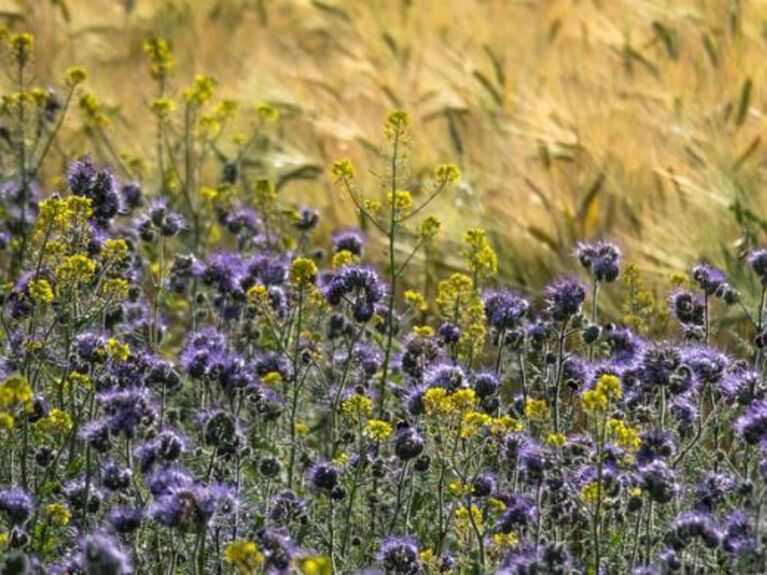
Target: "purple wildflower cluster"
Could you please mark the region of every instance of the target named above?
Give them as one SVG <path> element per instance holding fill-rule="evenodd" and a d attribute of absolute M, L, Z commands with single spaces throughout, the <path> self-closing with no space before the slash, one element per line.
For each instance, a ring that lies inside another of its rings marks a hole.
<path fill-rule="evenodd" d="M 269 182 L 257 181 L 246 199 L 232 193 L 246 166 L 227 160 L 218 189 L 205 189 L 205 199 L 175 193 L 168 181 L 154 194 L 86 156 L 71 163 L 59 191 L 46 194 L 28 182 L 7 182 L 2 188 L 0 263 L 5 278 L 0 326 L 0 572 L 63 575 L 322 573 L 434 574 L 438 573 L 571 574 L 764 573 L 767 569 L 763 506 L 767 483 L 767 387 L 765 380 L 767 249 L 754 249 L 746 259 L 752 284 L 705 261 L 668 289 L 667 305 L 648 313 L 649 291 L 638 291 L 634 269 L 628 290 L 621 291 L 622 253 L 611 241 L 580 242 L 574 251 L 574 275 L 554 279 L 538 294 L 501 284 L 496 277 L 497 258 L 483 232 L 467 233 L 466 268 L 417 290 L 418 280 L 404 273 L 420 246 L 430 243 L 438 224 L 428 219 L 416 231 L 413 252 L 399 260 L 398 233 L 419 210 L 408 191 L 394 191 L 380 203 L 356 200 L 367 221 L 389 240 L 388 262 L 377 261 L 371 234 L 347 229 L 327 238 L 321 232 L 319 211 L 287 205 Z M 395 154 L 407 118 L 393 113 L 386 126 Z M 457 177 L 457 169 L 443 166 L 437 173 L 438 190 Z M 333 171 L 352 190 L 353 168 L 340 162 Z M 624 309 L 599 304 L 605 290 Z"/>

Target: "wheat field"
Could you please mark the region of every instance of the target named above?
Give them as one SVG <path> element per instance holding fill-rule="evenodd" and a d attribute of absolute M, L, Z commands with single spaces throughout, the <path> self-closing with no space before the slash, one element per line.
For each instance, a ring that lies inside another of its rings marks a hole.
<path fill-rule="evenodd" d="M 140 46 L 151 33 L 169 38 L 176 55 L 178 84 L 187 83 L 196 71 L 214 75 L 223 94 L 244 102 L 269 101 L 282 109 L 281 146 L 269 168 L 292 179 L 285 193 L 319 207 L 336 225 L 354 222 L 353 206 L 330 185 L 326 167 L 338 156 L 350 156 L 364 171 L 375 171 L 380 118 L 395 106 L 409 109 L 415 121 L 412 157 L 416 181 L 419 167 L 437 161 L 456 161 L 465 175 L 461 187 L 436 207 L 449 232 L 442 238 L 448 265 L 451 245 L 467 227 L 480 224 L 488 229 L 501 255 L 503 274 L 519 285 L 539 285 L 570 258 L 569 248 L 576 238 L 610 236 L 648 273 L 660 277 L 704 257 L 724 265 L 762 234 L 764 147 L 762 143 L 767 4 L 755 1 L 437 0 L 414 1 L 150 0 L 33 0 L 1 3 L 3 17 L 11 27 L 30 29 L 38 35 L 37 71 L 42 79 L 75 62 L 92 70 L 91 89 L 114 107 L 115 131 L 125 154 L 137 153 L 144 145 L 128 127 L 152 120 L 146 106 L 152 95 Z M 88 141 L 73 139 L 83 150 L 87 151 Z M 67 125 L 76 134 L 78 119 Z"/>

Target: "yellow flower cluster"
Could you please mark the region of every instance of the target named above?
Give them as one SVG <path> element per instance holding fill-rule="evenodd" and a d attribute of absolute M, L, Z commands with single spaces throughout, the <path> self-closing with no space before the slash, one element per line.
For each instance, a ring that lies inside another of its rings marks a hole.
<path fill-rule="evenodd" d="M 325 556 L 305 556 L 297 559 L 295 563 L 296 566 L 301 575 L 329 575 L 333 574 L 331 560 Z"/>
<path fill-rule="evenodd" d="M 35 37 L 29 33 L 17 33 L 10 35 L 8 42 L 9 48 L 13 59 L 19 67 L 24 67 L 31 61 L 34 51 Z"/>
<path fill-rule="evenodd" d="M 422 293 L 412 290 L 406 290 L 403 295 L 406 302 L 412 307 L 416 310 L 422 312 L 427 310 L 428 308 L 424 295 Z"/>
<path fill-rule="evenodd" d="M 598 413 L 606 411 L 610 402 L 622 398 L 622 391 L 620 381 L 615 375 L 609 374 L 603 374 L 598 380 L 594 388 L 583 393 L 582 400 L 584 408 L 587 413 Z"/>
<path fill-rule="evenodd" d="M 78 66 L 74 66 L 67 69 L 65 73 L 65 81 L 68 86 L 73 87 L 83 83 L 87 78 L 87 74 L 86 70 L 82 67 Z"/>
<path fill-rule="evenodd" d="M 293 285 L 297 287 L 306 287 L 314 283 L 317 277 L 318 269 L 314 261 L 307 258 L 297 258 L 292 263 L 290 271 L 290 280 Z"/>
<path fill-rule="evenodd" d="M 413 326 L 412 331 L 413 335 L 423 338 L 427 338 L 435 336 L 435 331 L 433 327 L 426 325 L 422 326 Z"/>
<path fill-rule="evenodd" d="M 161 38 L 153 37 L 144 42 L 143 48 L 148 60 L 151 76 L 158 80 L 166 78 L 172 69 L 174 64 L 170 47 L 167 41 Z"/>
<path fill-rule="evenodd" d="M 440 185 L 446 185 L 454 183 L 460 178 L 461 174 L 459 168 L 453 164 L 444 164 L 437 166 L 435 172 L 435 178 Z"/>
<path fill-rule="evenodd" d="M 368 437 L 379 443 L 387 440 L 393 434 L 393 427 L 388 423 L 381 420 L 374 419 L 367 422 L 365 427 L 364 434 Z"/>
<path fill-rule="evenodd" d="M 109 121 L 104 111 L 104 107 L 102 103 L 96 95 L 91 93 L 85 93 L 80 97 L 79 104 L 80 109 L 83 111 L 88 121 L 89 126 L 93 127 L 102 128 L 108 126 Z"/>
<path fill-rule="evenodd" d="M 30 405 L 33 397 L 32 388 L 24 377 L 18 375 L 14 375 L 6 379 L 0 386 L 0 408 L 8 408 L 20 404 L 26 407 Z"/>
<path fill-rule="evenodd" d="M 332 267 L 335 269 L 339 269 L 349 265 L 355 264 L 359 261 L 359 257 L 347 250 L 342 250 L 333 255 L 332 261 Z"/>
<path fill-rule="evenodd" d="M 538 422 L 544 421 L 549 416 L 549 409 L 545 400 L 533 399 L 528 399 L 524 407 L 524 413 L 526 418 L 531 421 Z"/>
<path fill-rule="evenodd" d="M 272 371 L 261 377 L 261 383 L 267 386 L 271 387 L 276 386 L 282 383 L 283 379 L 280 373 L 276 371 Z"/>
<path fill-rule="evenodd" d="M 624 421 L 617 419 L 610 419 L 607 425 L 609 433 L 614 437 L 617 445 L 623 448 L 631 450 L 637 450 L 641 444 L 641 440 L 637 430 L 627 425 Z"/>
<path fill-rule="evenodd" d="M 90 198 L 72 195 L 65 198 L 51 197 L 40 202 L 38 218 L 35 225 L 35 241 L 40 243 L 45 236 L 55 233 L 63 233 L 73 229 L 79 231 L 86 228 L 88 219 L 92 214 L 92 203 Z"/>
<path fill-rule="evenodd" d="M 446 416 L 461 413 L 473 408 L 476 404 L 477 400 L 474 390 L 470 389 L 459 389 L 451 394 L 441 387 L 434 387 L 427 390 L 422 397 L 427 415 Z"/>
<path fill-rule="evenodd" d="M 518 432 L 524 430 L 524 425 L 519 421 L 508 415 L 504 415 L 497 418 L 493 418 L 491 422 L 490 429 L 493 434 L 497 436 L 502 436 L 508 433 Z"/>
<path fill-rule="evenodd" d="M 371 399 L 363 395 L 358 394 L 354 394 L 344 401 L 341 406 L 342 412 L 348 418 L 357 420 L 369 416 L 372 411 L 372 403 Z"/>
<path fill-rule="evenodd" d="M 226 547 L 224 553 L 224 562 L 233 567 L 239 574 L 248 575 L 255 573 L 264 560 L 264 556 L 259 550 L 255 542 L 238 539 L 229 543 Z"/>
<path fill-rule="evenodd" d="M 485 413 L 474 411 L 470 411 L 464 414 L 460 431 L 460 437 L 466 439 L 476 437 L 481 431 L 492 423 L 493 418 Z"/>
<path fill-rule="evenodd" d="M 498 263 L 497 254 L 488 241 L 485 230 L 478 228 L 467 230 L 463 239 L 465 246 L 460 253 L 464 258 L 468 267 L 476 277 L 484 280 L 496 276 L 498 269 Z"/>
<path fill-rule="evenodd" d="M 337 182 L 354 180 L 355 170 L 353 165 L 349 159 L 341 159 L 334 161 L 331 173 L 334 178 Z"/>
<path fill-rule="evenodd" d="M 76 254 L 71 256 L 66 257 L 60 265 L 56 269 L 56 276 L 59 282 L 64 286 L 75 286 L 79 284 L 87 284 L 93 281 L 96 270 L 96 263 L 83 254 Z"/>
<path fill-rule="evenodd" d="M 14 417 L 10 414 L 6 412 L 0 412 L 0 430 L 7 432 L 9 432 L 13 429 L 15 422 Z"/>
<path fill-rule="evenodd" d="M 261 101 L 256 104 L 256 112 L 260 120 L 271 123 L 276 121 L 280 118 L 280 113 L 278 109 L 274 106 L 266 102 Z"/>
<path fill-rule="evenodd" d="M 52 288 L 47 279 L 41 278 L 41 279 L 30 280 L 28 288 L 29 295 L 33 302 L 38 303 L 51 303 L 54 299 L 54 293 Z"/>
<path fill-rule="evenodd" d="M 455 273 L 445 280 L 439 281 L 436 304 L 441 316 L 446 320 L 455 321 L 461 329 L 461 338 L 459 342 L 459 347 L 464 354 L 469 355 L 479 351 L 485 338 L 485 323 L 484 306 L 471 278 L 463 274 Z"/>
<path fill-rule="evenodd" d="M 201 106 L 208 102 L 213 96 L 215 85 L 215 81 L 209 76 L 202 74 L 197 74 L 194 79 L 192 86 L 183 90 L 182 95 L 183 99 L 189 104 L 195 106 Z"/>
<path fill-rule="evenodd" d="M 105 280 L 102 286 L 102 292 L 107 297 L 117 301 L 126 299 L 128 297 L 130 289 L 130 285 L 127 280 L 120 278 L 112 278 Z"/>
<path fill-rule="evenodd" d="M 107 352 L 112 359 L 117 362 L 123 362 L 127 360 L 130 355 L 130 348 L 129 344 L 120 342 L 114 338 L 109 338 L 106 342 L 105 346 Z"/>
<path fill-rule="evenodd" d="M 410 118 L 408 114 L 405 110 L 394 110 L 388 114 L 384 124 L 384 133 L 387 139 L 391 140 L 398 139 L 402 139 L 406 132 L 410 124 Z"/>
<path fill-rule="evenodd" d="M 511 532 L 509 533 L 498 533 L 494 534 L 493 539 L 494 544 L 499 547 L 504 548 L 513 547 L 519 544 L 519 538 L 517 534 Z"/>
<path fill-rule="evenodd" d="M 566 442 L 566 436 L 562 433 L 552 433 L 547 436 L 547 443 L 555 447 L 562 447 Z"/>
<path fill-rule="evenodd" d="M 58 503 L 51 503 L 44 506 L 43 510 L 43 514 L 52 525 L 57 526 L 64 526 L 68 525 L 71 519 L 71 514 L 68 508 L 64 504 Z"/>
<path fill-rule="evenodd" d="M 46 417 L 39 419 L 34 425 L 35 429 L 39 432 L 45 435 L 62 435 L 71 431 L 73 424 L 71 417 L 68 413 L 57 408 L 52 408 Z"/>
<path fill-rule="evenodd" d="M 591 504 L 596 503 L 600 495 L 600 490 L 598 482 L 592 481 L 583 487 L 581 491 L 581 497 L 586 503 Z"/>
<path fill-rule="evenodd" d="M 387 194 L 386 198 L 388 206 L 392 206 L 397 213 L 403 213 L 409 211 L 413 206 L 413 199 L 410 192 L 406 190 L 396 190 Z"/>
<path fill-rule="evenodd" d="M 427 244 L 432 241 L 439 231 L 441 227 L 441 223 L 437 218 L 430 216 L 426 218 L 419 224 L 417 233 L 419 240 L 425 244 Z"/>
<path fill-rule="evenodd" d="M 472 504 L 469 509 L 465 506 L 459 506 L 456 512 L 455 525 L 456 532 L 461 536 L 473 532 L 472 520 L 477 529 L 481 532 L 483 528 L 484 519 L 481 510 L 476 505 Z"/>
<path fill-rule="evenodd" d="M 108 239 L 101 245 L 101 255 L 104 260 L 113 263 L 120 263 L 128 256 L 128 245 L 126 241 L 122 239 Z"/>

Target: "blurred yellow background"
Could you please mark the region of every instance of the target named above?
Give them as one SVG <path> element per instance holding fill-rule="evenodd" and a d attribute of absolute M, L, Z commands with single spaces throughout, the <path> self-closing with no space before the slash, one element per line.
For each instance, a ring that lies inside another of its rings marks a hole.
<path fill-rule="evenodd" d="M 245 102 L 268 101 L 280 106 L 282 149 L 273 159 L 275 170 L 297 170 L 311 179 L 286 187 L 293 198 L 319 207 L 334 226 L 354 223 L 352 205 L 329 182 L 327 166 L 340 155 L 352 158 L 363 181 L 374 188 L 375 147 L 381 143 L 381 121 L 390 108 L 405 107 L 414 119 L 412 154 L 414 175 L 438 162 L 456 162 L 461 168 L 465 181 L 433 208 L 445 223 L 444 253 L 449 266 L 463 230 L 480 224 L 488 230 L 499 253 L 502 273 L 517 285 L 538 285 L 564 267 L 572 267 L 570 251 L 575 240 L 609 235 L 648 273 L 662 275 L 706 257 L 722 264 L 724 249 L 731 253 L 763 237 L 765 144 L 763 140 L 767 35 L 767 2 L 728 0 L 402 0 L 377 1 L 301 0 L 5 0 L 0 7 L 6 25 L 36 33 L 38 77 L 56 79 L 68 65 L 79 64 L 89 69 L 88 87 L 114 108 L 115 132 L 125 153 L 139 153 L 152 136 L 152 118 L 146 107 L 153 96 L 141 45 L 153 33 L 171 41 L 177 65 L 174 88 L 181 89 L 199 71 L 217 79 L 221 95 Z"/>

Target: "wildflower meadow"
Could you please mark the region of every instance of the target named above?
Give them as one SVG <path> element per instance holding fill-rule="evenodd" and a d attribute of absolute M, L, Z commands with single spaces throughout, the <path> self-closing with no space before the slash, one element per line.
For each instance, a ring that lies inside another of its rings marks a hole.
<path fill-rule="evenodd" d="M 463 164 L 448 156 L 430 166 L 413 159 L 420 141 L 411 113 L 395 105 L 367 137 L 375 160 L 367 171 L 341 154 L 320 169 L 335 202 L 349 203 L 353 217 L 340 221 L 286 190 L 299 175 L 277 177 L 287 106 L 228 99 L 212 74 L 179 75 L 181 54 L 159 33 L 141 41 L 148 122 L 126 127 L 144 142 L 140 153 L 126 153 L 117 137 L 115 110 L 90 87 L 90 70 L 76 65 L 45 79 L 35 73 L 37 37 L 11 27 L 0 31 L 5 87 L 0 100 L 0 575 L 470 574 L 541 575 L 766 574 L 767 521 L 762 510 L 767 488 L 767 241 L 751 213 L 749 244 L 725 266 L 697 257 L 663 283 L 645 273 L 621 238 L 586 234 L 567 247 L 567 264 L 539 285 L 517 285 L 503 265 L 504 245 L 483 227 L 443 221 L 441 206 L 464 186 Z M 443 258 L 445 233 L 456 239 L 448 266 Z M 70 123 L 82 122 L 84 138 L 72 136 Z"/>

